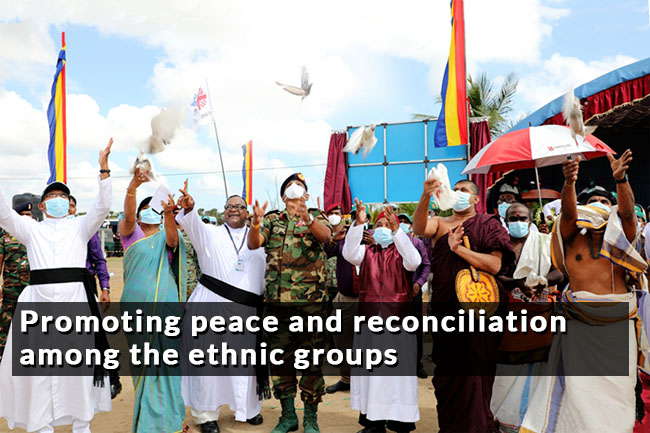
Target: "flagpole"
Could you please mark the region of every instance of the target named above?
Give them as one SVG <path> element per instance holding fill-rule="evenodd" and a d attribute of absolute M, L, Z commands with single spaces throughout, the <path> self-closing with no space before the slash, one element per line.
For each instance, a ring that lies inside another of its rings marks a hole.
<path fill-rule="evenodd" d="M 227 186 L 224 166 L 222 156 L 216 123 L 214 110 L 212 106 L 211 106 L 211 110 L 212 118 L 215 134 L 219 155 L 222 171 L 224 186 L 225 194 L 227 199 L 229 196 Z M 206 78 L 206 88 L 210 102 L 211 104 L 212 100 L 209 88 L 208 80 Z"/>

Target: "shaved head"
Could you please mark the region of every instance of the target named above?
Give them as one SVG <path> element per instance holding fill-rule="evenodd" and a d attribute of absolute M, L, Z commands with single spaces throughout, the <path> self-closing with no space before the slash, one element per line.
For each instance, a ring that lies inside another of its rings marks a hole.
<path fill-rule="evenodd" d="M 473 195 L 479 195 L 479 189 L 477 184 L 470 180 L 462 180 L 457 182 L 454 186 L 454 187 L 459 186 L 464 186 L 471 190 Z"/>
<path fill-rule="evenodd" d="M 525 205 L 521 203 L 517 202 L 511 204 L 508 208 L 506 212 L 506 219 L 517 211 L 524 212 L 530 219 L 531 217 L 530 209 Z"/>

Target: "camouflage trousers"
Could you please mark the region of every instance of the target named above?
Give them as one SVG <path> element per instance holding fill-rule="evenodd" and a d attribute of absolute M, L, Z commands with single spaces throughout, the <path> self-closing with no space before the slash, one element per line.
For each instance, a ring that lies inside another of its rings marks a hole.
<path fill-rule="evenodd" d="M 10 288 L 3 288 L 3 295 L 2 304 L 0 308 L 0 360 L 2 357 L 7 340 L 11 322 L 15 309 L 16 309 L 17 299 L 22 289 Z"/>
<path fill-rule="evenodd" d="M 301 400 L 307 404 L 315 404 L 320 403 L 325 392 L 325 385 L 321 365 L 312 365 L 304 370 L 299 370 L 302 375 L 298 383 L 297 372 L 294 366 L 295 353 L 296 349 L 305 349 L 311 351 L 315 349 L 326 349 L 328 338 L 325 332 L 304 333 L 289 332 L 290 316 L 302 316 L 306 325 L 308 315 L 319 315 L 326 318 L 327 304 L 315 303 L 305 307 L 293 307 L 286 303 L 282 304 L 267 304 L 265 311 L 265 316 L 271 315 L 278 318 L 278 331 L 274 333 L 265 335 L 269 351 L 280 348 L 283 352 L 282 360 L 283 364 L 278 366 L 271 364 L 270 369 L 273 385 L 273 394 L 276 399 L 290 398 L 295 399 L 298 385 L 301 391 Z"/>

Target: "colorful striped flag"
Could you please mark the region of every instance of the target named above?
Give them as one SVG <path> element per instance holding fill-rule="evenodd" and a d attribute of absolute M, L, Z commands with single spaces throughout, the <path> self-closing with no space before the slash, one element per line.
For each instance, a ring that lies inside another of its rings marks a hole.
<path fill-rule="evenodd" d="M 464 21 L 463 0 L 451 0 L 452 30 L 449 59 L 444 74 L 441 91 L 442 101 L 442 107 L 437 122 L 434 137 L 435 147 L 442 147 L 468 144 L 468 118 L 465 61 L 465 40 Z"/>
<path fill-rule="evenodd" d="M 252 140 L 242 146 L 243 152 L 243 166 L 242 171 L 243 183 L 243 187 L 242 196 L 248 205 L 252 205 L 252 171 L 253 167 L 252 152 Z"/>
<path fill-rule="evenodd" d="M 47 112 L 50 130 L 50 140 L 48 150 L 48 156 L 50 171 L 49 183 L 56 181 L 67 183 L 67 150 L 66 121 L 66 96 L 65 77 L 66 51 L 65 34 L 63 31 L 62 36 L 62 48 L 59 53 L 55 75 L 51 91 L 51 98 Z"/>

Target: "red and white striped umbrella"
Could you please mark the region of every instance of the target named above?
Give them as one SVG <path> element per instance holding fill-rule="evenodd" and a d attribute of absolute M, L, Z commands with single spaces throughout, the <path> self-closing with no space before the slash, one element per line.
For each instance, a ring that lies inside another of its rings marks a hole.
<path fill-rule="evenodd" d="M 589 135 L 585 138 L 578 136 L 574 139 L 571 134 L 570 128 L 562 125 L 543 125 L 514 131 L 507 133 L 488 144 L 474 156 L 461 174 L 484 174 L 489 172 L 541 167 L 546 166 L 560 164 L 570 155 L 581 155 L 587 159 L 604 156 L 608 153 L 616 153 L 602 141 L 593 135 Z"/>

